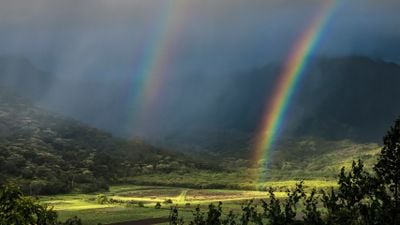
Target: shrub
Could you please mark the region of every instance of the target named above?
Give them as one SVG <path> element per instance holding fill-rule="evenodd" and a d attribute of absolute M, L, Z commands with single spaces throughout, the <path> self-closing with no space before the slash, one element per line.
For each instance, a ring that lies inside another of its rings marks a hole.
<path fill-rule="evenodd" d="M 97 195 L 96 199 L 97 203 L 102 204 L 102 205 L 105 204 L 109 203 L 109 201 L 106 195 L 102 194 L 98 194 L 100 195 Z"/>
<path fill-rule="evenodd" d="M 46 206 L 40 205 L 37 201 L 30 197 L 25 197 L 20 190 L 20 189 L 13 186 L 6 186 L 0 188 L 0 224 L 18 224 L 22 225 L 29 224 L 56 224 L 57 215 L 55 211 L 50 208 Z"/>
<path fill-rule="evenodd" d="M 173 204 L 173 201 L 171 199 L 167 199 L 163 202 L 166 204 Z"/>
<path fill-rule="evenodd" d="M 79 220 L 79 218 L 75 216 L 75 217 L 69 219 L 61 225 L 81 225 L 83 224 L 81 220 L 80 218 Z"/>
<path fill-rule="evenodd" d="M 24 196 L 20 188 L 10 185 L 0 187 L 0 224 L 3 225 L 15 224 L 16 225 L 30 225 L 34 224 L 41 225 L 82 225 L 82 221 L 76 217 L 69 219 L 63 223 L 57 221 L 57 213 L 47 206 L 39 204 L 39 202 L 31 197 Z"/>

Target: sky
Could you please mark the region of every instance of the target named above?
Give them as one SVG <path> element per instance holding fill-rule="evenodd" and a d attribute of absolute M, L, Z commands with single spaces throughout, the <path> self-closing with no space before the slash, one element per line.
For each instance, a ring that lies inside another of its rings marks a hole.
<path fill-rule="evenodd" d="M 131 75 L 136 60 L 153 45 L 157 45 L 158 39 L 164 37 L 165 33 L 170 33 L 166 44 L 171 46 L 168 51 L 172 69 L 188 72 L 203 70 L 217 71 L 221 73 L 250 68 L 261 65 L 284 58 L 298 35 L 306 26 L 319 4 L 320 0 L 202 0 L 113 0 L 73 0 L 65 1 L 43 0 L 15 0 L 0 2 L 0 30 L 2 34 L 0 41 L 0 54 L 19 54 L 28 57 L 36 64 L 64 78 L 77 78 L 98 77 L 113 79 Z M 400 60 L 399 53 L 400 20 L 398 12 L 400 2 L 393 0 L 354 0 L 342 2 L 328 25 L 320 49 L 320 54 L 347 54 L 351 53 L 370 54 L 390 60 Z M 166 17 L 173 17 L 173 22 L 165 24 Z"/>
<path fill-rule="evenodd" d="M 145 107 L 140 102 L 149 95 L 161 96 L 156 109 L 148 108 L 146 112 L 157 111 L 158 122 L 162 120 L 166 121 L 161 129 L 158 123 L 150 123 L 153 130 L 175 130 L 177 124 L 182 124 L 183 115 L 190 115 L 190 119 L 206 120 L 210 110 L 217 108 L 232 77 L 273 63 L 282 63 L 292 49 L 293 45 L 320 7 L 322 0 L 28 0 L 0 1 L 0 55 L 11 55 L 25 57 L 41 70 L 49 72 L 56 78 L 47 96 L 41 102 L 56 110 L 102 128 L 110 128 L 110 124 L 129 124 L 124 129 L 125 134 L 132 132 L 128 126 L 136 121 L 124 118 L 139 117 L 134 108 Z M 344 0 L 338 2 L 338 6 L 325 28 L 319 46 L 313 54 L 320 56 L 336 56 L 363 55 L 388 61 L 400 62 L 400 0 Z M 118 97 L 118 107 L 125 106 L 120 109 L 112 108 Z M 151 74 L 157 82 L 148 81 Z M 122 118 L 109 117 L 114 113 Z M 167 116 L 176 113 L 174 119 Z M 86 111 L 80 108 L 92 107 Z M 95 117 L 91 112 L 98 112 Z"/>

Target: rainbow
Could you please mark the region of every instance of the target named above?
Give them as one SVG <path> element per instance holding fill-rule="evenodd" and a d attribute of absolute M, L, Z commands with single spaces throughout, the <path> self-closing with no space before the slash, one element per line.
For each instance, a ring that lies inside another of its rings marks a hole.
<path fill-rule="evenodd" d="M 129 93 L 127 94 L 130 99 L 128 103 L 129 106 L 128 115 L 129 120 L 126 124 L 125 129 L 134 131 L 140 130 L 145 122 L 146 116 L 154 103 L 155 99 L 159 94 L 165 80 L 165 76 L 170 70 L 169 66 L 174 58 L 174 50 L 173 48 L 178 41 L 177 35 L 184 26 L 185 19 L 185 15 L 189 11 L 185 9 L 188 3 L 184 0 L 163 0 L 158 7 L 159 11 L 155 16 L 158 20 L 149 33 L 142 48 L 139 52 L 137 62 L 135 62 L 136 66 L 128 86 Z"/>
<path fill-rule="evenodd" d="M 321 38 L 325 27 L 328 21 L 337 7 L 339 0 L 324 0 L 324 5 L 312 21 L 307 30 L 303 33 L 295 44 L 291 53 L 287 59 L 279 78 L 271 99 L 266 105 L 267 105 L 256 140 L 256 143 L 252 158 L 253 164 L 257 165 L 258 171 L 256 175 L 257 182 L 263 182 L 266 175 L 264 168 L 268 165 L 271 151 L 276 141 L 285 118 L 286 113 L 290 102 L 309 62 L 312 54 L 316 49 Z"/>

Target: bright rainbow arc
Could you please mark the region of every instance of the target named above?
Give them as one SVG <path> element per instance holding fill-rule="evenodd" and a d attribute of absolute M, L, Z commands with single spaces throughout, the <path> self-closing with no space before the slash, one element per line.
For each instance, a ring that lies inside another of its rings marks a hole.
<path fill-rule="evenodd" d="M 263 168 L 269 163 L 271 150 L 276 141 L 286 114 L 290 101 L 303 74 L 309 62 L 311 54 L 316 48 L 323 34 L 323 30 L 334 11 L 337 7 L 339 0 L 326 0 L 321 10 L 312 21 L 312 22 L 308 28 L 300 37 L 288 58 L 278 79 L 279 79 L 273 95 L 265 111 L 266 112 L 262 120 L 260 132 L 256 140 L 256 144 L 252 162 L 258 166 L 258 171 L 256 175 L 258 182 L 263 182 L 266 175 Z"/>

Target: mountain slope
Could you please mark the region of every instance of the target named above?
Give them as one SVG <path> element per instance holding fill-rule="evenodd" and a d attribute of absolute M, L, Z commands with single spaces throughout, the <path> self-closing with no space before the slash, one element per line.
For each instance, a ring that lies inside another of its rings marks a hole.
<path fill-rule="evenodd" d="M 296 89 L 294 97 L 291 101 L 282 129 L 282 138 L 291 137 L 295 138 L 308 137 L 316 137 L 331 140 L 337 140 L 350 139 L 356 142 L 380 142 L 382 136 L 393 121 L 400 113 L 400 90 L 398 86 L 400 82 L 400 65 L 360 56 L 348 56 L 350 57 L 326 58 L 317 58 L 309 66 Z M 234 154 L 245 151 L 250 151 L 254 139 L 257 135 L 261 119 L 265 112 L 266 102 L 273 91 L 279 72 L 279 65 L 268 65 L 259 69 L 231 76 L 222 86 L 220 92 L 222 96 L 215 108 L 211 107 L 205 112 L 207 120 L 193 120 L 181 122 L 197 128 L 189 131 L 176 129 L 157 140 L 148 139 L 160 146 L 173 146 L 184 151 L 193 148 L 206 151 L 227 154 Z M 187 87 L 187 93 L 190 93 L 191 87 Z"/>
<path fill-rule="evenodd" d="M 23 186 L 26 192 L 33 194 L 50 194 L 75 190 L 87 192 L 107 188 L 110 183 L 116 182 L 124 177 L 153 173 L 166 173 L 172 171 L 179 171 L 184 172 L 193 168 L 204 168 L 208 166 L 198 160 L 193 160 L 181 154 L 174 153 L 151 146 L 139 141 L 128 141 L 116 139 L 109 134 L 75 121 L 36 107 L 26 100 L 3 90 L 0 93 L 0 183 L 13 181 Z"/>

